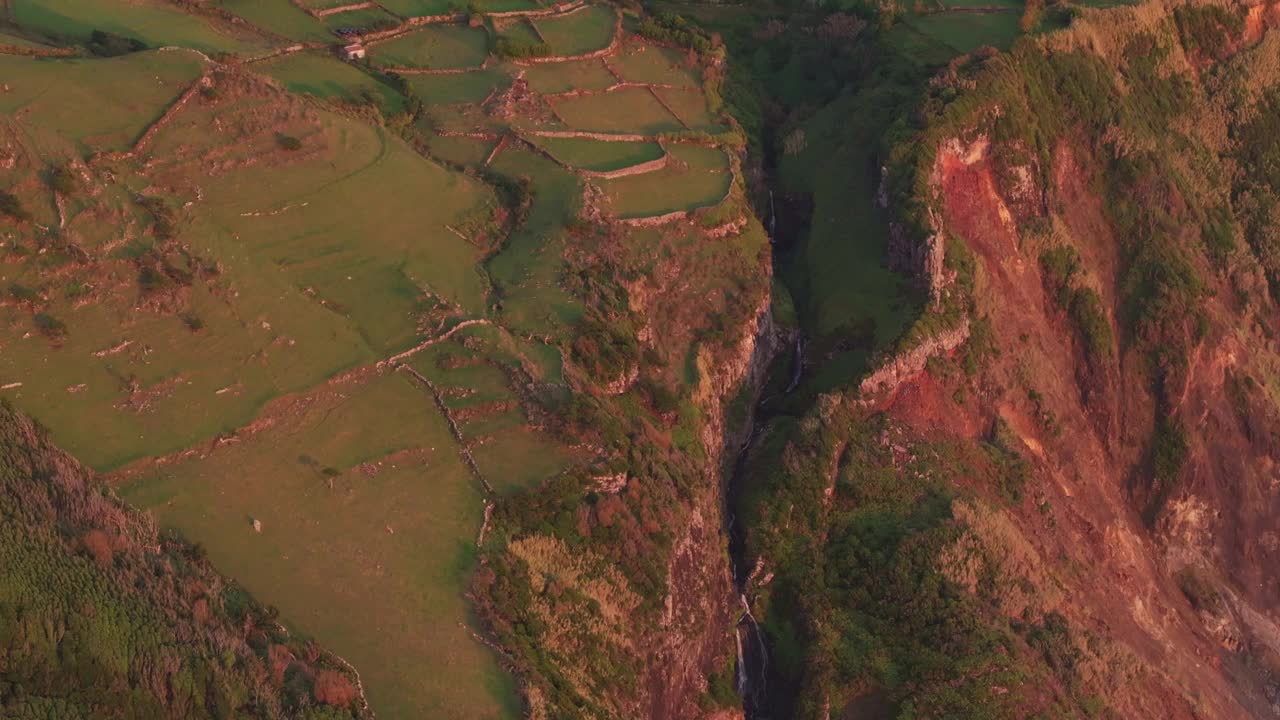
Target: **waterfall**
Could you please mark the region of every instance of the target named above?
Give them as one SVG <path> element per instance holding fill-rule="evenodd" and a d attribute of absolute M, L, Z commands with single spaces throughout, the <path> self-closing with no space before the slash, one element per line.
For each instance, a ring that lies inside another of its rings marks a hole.
<path fill-rule="evenodd" d="M 740 697 L 746 697 L 748 677 L 745 661 L 740 627 L 734 629 L 737 649 L 737 691 Z"/>
<path fill-rule="evenodd" d="M 739 599 L 744 609 L 744 618 L 749 624 L 752 634 L 756 641 L 760 667 L 758 676 L 763 683 L 767 675 L 768 655 L 761 630 L 751 611 L 749 603 L 745 593 L 739 595 Z"/>
<path fill-rule="evenodd" d="M 798 335 L 795 342 L 795 351 L 793 372 L 791 380 L 783 394 L 790 394 L 799 384 L 803 373 L 804 359 L 804 339 L 803 335 Z"/>
<path fill-rule="evenodd" d="M 774 201 L 774 194 L 771 189 L 769 192 L 769 227 L 768 232 L 771 242 L 775 241 L 776 227 L 776 215 Z"/>

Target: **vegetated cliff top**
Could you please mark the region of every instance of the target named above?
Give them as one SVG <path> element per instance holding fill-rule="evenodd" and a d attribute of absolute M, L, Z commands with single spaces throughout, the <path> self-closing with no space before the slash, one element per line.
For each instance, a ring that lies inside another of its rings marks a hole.
<path fill-rule="evenodd" d="M 1273 478 L 1280 421 L 1276 247 L 1276 121 L 1280 89 L 1280 8 L 1277 3 L 1151 2 L 1081 14 L 1067 30 L 1021 40 L 1007 53 L 980 52 L 957 59 L 929 85 L 918 114 L 903 121 L 886 156 L 896 243 L 945 251 L 913 267 L 937 296 L 896 349 L 943 348 L 885 385 L 824 395 L 802 419 L 778 419 L 753 451 L 750 491 L 737 515 L 753 527 L 748 547 L 760 564 L 757 610 L 774 642 L 773 673 L 801 719 L 870 711 L 916 717 L 1271 717 L 1278 696 L 1280 589 L 1269 571 L 1280 557 L 1280 498 Z M 957 330 L 969 336 L 959 347 L 929 342 Z"/>
<path fill-rule="evenodd" d="M 0 715 L 17 720 L 76 717 L 261 718 L 335 719 L 368 717 L 357 677 L 343 662 L 310 642 L 292 637 L 276 622 L 274 609 L 259 605 L 247 593 L 212 570 L 199 547 L 158 533 L 152 520 L 120 502 L 90 471 L 52 445 L 45 429 L 0 402 L 0 562 L 6 570 L 0 580 Z"/>

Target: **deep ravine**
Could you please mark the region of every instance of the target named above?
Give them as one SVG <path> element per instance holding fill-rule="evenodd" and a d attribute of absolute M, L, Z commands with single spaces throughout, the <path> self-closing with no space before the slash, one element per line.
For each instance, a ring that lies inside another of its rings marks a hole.
<path fill-rule="evenodd" d="M 760 567 L 747 556 L 747 526 L 736 518 L 734 511 L 746 480 L 747 465 L 753 446 L 770 419 L 776 414 L 777 400 L 799 388 L 803 377 L 805 337 L 798 329 L 792 329 L 788 334 L 788 342 L 777 349 L 771 363 L 775 367 L 770 371 L 787 372 L 785 387 L 769 393 L 765 391 L 770 382 L 767 374 L 741 434 L 744 439 L 737 452 L 724 487 L 724 499 L 731 570 L 740 614 L 735 629 L 736 655 L 736 688 L 742 701 L 745 720 L 781 720 L 770 713 L 772 684 L 769 668 L 769 648 L 765 632 L 752 612 L 753 586 Z M 768 191 L 765 223 L 773 248 L 771 258 L 775 271 L 787 260 L 792 244 L 780 236 L 773 188 Z M 773 173 L 765 171 L 766 184 L 772 185 Z M 771 158 L 766 150 L 766 166 Z"/>

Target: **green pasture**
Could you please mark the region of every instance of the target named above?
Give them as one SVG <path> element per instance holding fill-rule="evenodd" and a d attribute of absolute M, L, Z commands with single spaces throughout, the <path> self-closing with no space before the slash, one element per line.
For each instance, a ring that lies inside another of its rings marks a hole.
<path fill-rule="evenodd" d="M 526 44 L 538 43 L 542 40 L 528 20 L 524 18 L 517 18 L 494 22 L 497 37 L 517 43 Z"/>
<path fill-rule="evenodd" d="M 716 204 L 725 196 L 732 178 L 731 173 L 669 167 L 657 172 L 614 179 L 597 181 L 609 198 L 613 211 L 621 217 L 630 218 L 654 216 L 678 210 L 689 210 Z"/>
<path fill-rule="evenodd" d="M 682 126 L 655 98 L 647 88 L 625 88 L 620 90 L 604 94 L 566 98 L 555 101 L 556 112 L 568 126 L 577 130 L 600 132 L 650 134 L 681 130 Z"/>
<path fill-rule="evenodd" d="M 416 17 L 432 15 L 440 15 L 450 12 L 451 5 L 457 5 L 449 0 L 381 0 L 379 4 L 392 12 L 405 17 Z"/>
<path fill-rule="evenodd" d="M 432 155 L 443 161 L 474 169 L 480 168 L 496 145 L 496 141 L 485 140 L 463 137 L 439 135 L 432 135 L 428 141 L 428 146 Z"/>
<path fill-rule="evenodd" d="M 55 47 L 46 43 L 38 42 L 28 38 L 9 32 L 0 31 L 0 46 L 5 46 L 36 50 L 49 50 Z"/>
<path fill-rule="evenodd" d="M 302 0 L 302 4 L 314 10 L 321 10 L 353 4 L 359 0 Z"/>
<path fill-rule="evenodd" d="M 182 307 L 168 313 L 137 312 L 137 270 L 126 261 L 107 264 L 91 282 L 118 289 L 99 301 L 78 307 L 50 286 L 54 301 L 46 311 L 69 328 L 59 348 L 37 333 L 0 351 L 0 375 L 23 384 L 13 401 L 51 426 L 60 443 L 98 469 L 111 469 L 140 456 L 170 453 L 246 423 L 272 397 L 304 389 L 341 370 L 392 354 L 417 342 L 416 313 L 425 296 L 434 295 L 470 314 L 484 313 L 486 285 L 474 266 L 479 251 L 446 229 L 483 221 L 491 209 L 492 193 L 481 184 L 425 160 L 382 129 L 340 116 L 318 113 L 318 119 L 288 130 L 304 142 L 297 159 L 260 160 L 279 154 L 273 128 L 251 137 L 230 137 L 212 129 L 220 107 L 196 103 L 154 140 L 149 170 L 155 177 L 200 175 L 203 198 L 196 213 L 182 220 L 182 240 L 200 257 L 221 267 L 220 280 L 194 284 Z M 37 261 L 3 265 L 4 282 L 39 288 L 44 281 Z M 30 313 L 9 305 L 0 314 L 0 323 L 19 340 L 34 330 Z M 224 163 L 241 161 L 240 168 L 210 172 L 199 165 L 201 158 L 216 156 Z M 178 309 L 200 320 L 204 329 L 194 334 L 178 316 Z M 147 401 L 142 409 L 128 407 L 131 386 Z M 119 353 L 94 355 L 127 341 L 129 348 Z"/>
<path fill-rule="evenodd" d="M 658 159 L 663 156 L 663 150 L 657 143 L 607 142 L 577 138 L 533 138 L 537 143 L 557 158 L 574 167 L 595 171 L 607 171 L 619 169 Z"/>
<path fill-rule="evenodd" d="M 432 105 L 428 108 L 429 118 L 428 132 L 446 131 L 461 132 L 504 132 L 510 127 L 511 123 L 492 116 L 478 104 L 456 104 L 452 105 Z"/>
<path fill-rule="evenodd" d="M 544 9 L 541 4 L 532 0 L 474 0 L 474 6 L 481 12 L 506 12 L 535 10 Z"/>
<path fill-rule="evenodd" d="M 935 13 L 921 16 L 906 16 L 904 23 L 911 29 L 950 48 L 957 54 L 968 53 L 985 46 L 991 46 L 1007 50 L 1021 34 L 1019 23 L 1020 15 L 1016 13 Z"/>
<path fill-rule="evenodd" d="M 332 42 L 334 37 L 323 23 L 297 7 L 288 0 L 221 0 L 219 6 L 263 30 L 292 40 L 304 42 Z"/>
<path fill-rule="evenodd" d="M 693 170 L 714 171 L 727 171 L 730 166 L 728 156 L 720 149 L 716 147 L 686 143 L 670 143 L 667 150 L 675 160 L 687 165 Z"/>
<path fill-rule="evenodd" d="M 700 89 L 679 89 L 655 88 L 654 92 L 663 100 L 670 109 L 685 125 L 694 130 L 712 131 L 722 128 L 710 110 L 706 97 Z"/>
<path fill-rule="evenodd" d="M 615 29 L 616 19 L 615 10 L 609 5 L 593 5 L 563 17 L 538 18 L 533 20 L 539 31 L 556 55 L 578 55 L 602 49 L 609 46 L 612 41 Z"/>
<path fill-rule="evenodd" d="M 476 67 L 484 62 L 488 52 L 488 39 L 484 29 L 462 26 L 431 26 L 370 47 L 370 56 L 377 64 L 385 66 L 421 68 L 453 68 Z"/>
<path fill-rule="evenodd" d="M 361 31 L 369 31 L 375 29 L 382 29 L 384 25 L 392 28 L 398 23 L 394 17 L 380 8 L 375 7 L 344 11 L 324 16 L 321 20 L 326 27 L 334 31 L 343 28 L 354 28 Z"/>
<path fill-rule="evenodd" d="M 456 74 L 405 74 L 405 78 L 417 96 L 427 105 L 444 104 L 477 103 L 484 101 L 496 89 L 510 85 L 510 79 L 502 70 L 492 69 L 485 69 Z"/>
<path fill-rule="evenodd" d="M 405 111 L 404 97 L 392 88 L 352 65 L 337 58 L 325 51 L 294 53 L 254 64 L 250 67 L 283 83 L 290 91 L 328 99 L 333 99 L 348 102 L 360 102 L 366 97 L 372 97 L 386 115 Z"/>
<path fill-rule="evenodd" d="M 318 145 L 322 154 L 277 167 L 250 166 L 203 182 L 204 204 L 192 235 L 207 240 L 210 252 L 245 260 L 244 274 L 268 274 L 298 291 L 307 287 L 313 300 L 323 299 L 339 323 L 353 327 L 375 353 L 388 354 L 412 345 L 416 336 L 414 313 L 423 295 L 433 294 L 472 315 L 484 314 L 486 286 L 473 268 L 478 250 L 449 230 L 482 221 L 492 211 L 493 193 L 481 183 L 427 161 L 384 129 L 326 114 L 316 135 L 303 137 L 304 149 Z"/>
<path fill-rule="evenodd" d="M 1007 8 L 1011 11 L 1016 11 L 1020 15 L 1025 6 L 1025 0 L 940 0 L 941 4 L 948 8 Z"/>
<path fill-rule="evenodd" d="M 93 30 L 103 30 L 138 39 L 152 47 L 177 46 L 192 48 L 208 53 L 223 51 L 251 55 L 263 50 L 267 47 L 263 40 L 234 34 L 231 26 L 215 26 L 208 21 L 162 0 L 10 0 L 11 17 L 16 24 L 26 30 L 52 38 L 65 38 L 77 42 L 86 42 Z"/>
<path fill-rule="evenodd" d="M 699 73 L 687 66 L 685 54 L 672 49 L 648 45 L 630 46 L 624 51 L 608 59 L 609 64 L 625 79 L 632 82 L 673 85 L 683 87 L 700 87 Z"/>
<path fill-rule="evenodd" d="M 208 454 L 148 470 L 121 490 L 126 499 L 153 512 L 160 523 L 205 546 L 212 561 L 262 601 L 277 607 L 295 632 L 315 639 L 358 667 L 372 708 L 385 718 L 436 717 L 482 720 L 519 717 L 513 685 L 490 650 L 471 637 L 464 626 L 472 622 L 464 592 L 475 563 L 474 542 L 483 519 L 483 499 L 431 397 L 402 373 L 391 373 L 362 382 L 351 382 L 297 398 L 297 406 L 260 433 Z M 253 519 L 261 522 L 261 532 L 253 531 Z"/>
<path fill-rule="evenodd" d="M 813 381 L 820 388 L 837 386 L 865 369 L 868 354 L 896 339 L 916 312 L 908 280 L 884 268 L 883 256 L 889 233 L 887 218 L 873 204 L 880 176 L 871 171 L 873 147 L 851 138 L 874 137 L 893 116 L 893 105 L 878 97 L 855 96 L 830 105 L 803 124 L 808 144 L 802 152 L 782 158 L 780 178 L 787 192 L 812 193 L 816 217 L 828 220 L 814 224 L 791 271 L 808 279 L 794 284 L 798 310 L 813 339 L 820 344 L 830 337 L 844 337 L 862 327 L 873 332 L 868 345 L 839 352 Z M 862 125 L 862 130 L 851 132 L 850 123 Z"/>
<path fill-rule="evenodd" d="M 125 149 L 185 91 L 204 69 L 204 62 L 195 53 L 149 51 L 108 59 L 37 59 L 20 56 L 0 55 L 0 75 L 10 90 L 0 95 L 0 113 L 10 115 L 22 112 L 22 122 L 34 131 L 48 132 L 76 145 L 82 152 Z"/>
<path fill-rule="evenodd" d="M 446 342 L 433 345 L 412 358 L 411 365 L 434 382 L 458 424 L 484 477 L 501 493 L 535 486 L 549 477 L 566 469 L 574 459 L 573 455 L 549 435 L 531 428 L 519 405 L 519 397 L 512 387 L 511 373 L 521 368 L 533 371 L 536 382 L 559 382 L 559 355 L 549 358 L 538 350 L 547 346 L 518 339 L 492 326 L 474 326 L 463 331 Z M 494 410 L 494 403 L 511 403 L 507 410 Z"/>
<path fill-rule="evenodd" d="M 581 196 L 581 187 L 577 176 L 534 152 L 513 144 L 498 156 L 490 167 L 491 171 L 513 178 L 528 178 L 537 189 L 526 222 L 511 235 L 501 251 L 489 260 L 486 266 L 501 304 L 499 317 L 504 326 L 515 331 L 560 336 L 566 326 L 578 320 L 582 313 L 580 303 L 559 286 L 567 225 L 576 212 Z"/>
<path fill-rule="evenodd" d="M 601 90 L 615 84 L 617 80 L 605 67 L 602 60 L 592 59 L 553 63 L 537 64 L 529 67 L 526 71 L 525 77 L 531 88 L 542 94 L 550 94 L 566 92 L 572 90 Z"/>

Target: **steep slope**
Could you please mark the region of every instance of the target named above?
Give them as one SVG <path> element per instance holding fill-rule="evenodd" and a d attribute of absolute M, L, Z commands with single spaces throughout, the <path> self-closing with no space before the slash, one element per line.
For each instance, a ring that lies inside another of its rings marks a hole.
<path fill-rule="evenodd" d="M 748 517 L 754 608 L 770 639 L 774 711 L 798 717 L 948 716 L 1269 717 L 1275 714 L 1279 596 L 1273 578 L 1278 523 L 1273 465 L 1277 419 L 1274 282 L 1274 132 L 1280 11 L 1276 3 L 1150 2 L 1131 8 L 1079 12 L 1070 28 L 1020 42 L 1007 54 L 985 50 L 956 60 L 930 83 L 916 110 L 900 120 L 882 154 L 891 237 L 884 255 L 914 280 L 924 309 L 860 380 L 819 397 L 801 417 L 775 419 L 754 446 L 738 515 Z"/>
<path fill-rule="evenodd" d="M 210 718 L 356 718 L 368 716 L 357 678 L 344 662 L 310 642 L 291 637 L 275 621 L 275 609 L 262 606 L 211 568 L 201 548 L 158 533 L 152 520 L 123 504 L 87 469 L 52 445 L 45 430 L 0 402 L 0 563 L 5 569 L 0 585 L 0 714 L 7 718 L 128 717 Z"/>

